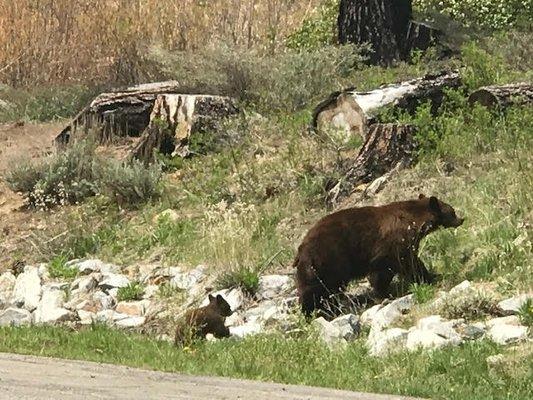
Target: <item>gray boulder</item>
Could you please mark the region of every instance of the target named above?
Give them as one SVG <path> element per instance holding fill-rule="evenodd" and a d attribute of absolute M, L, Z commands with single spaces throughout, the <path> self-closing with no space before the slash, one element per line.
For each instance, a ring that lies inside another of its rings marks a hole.
<path fill-rule="evenodd" d="M 70 311 L 64 308 L 65 292 L 57 285 L 48 285 L 43 288 L 42 297 L 34 314 L 36 323 L 52 323 L 68 321 L 74 319 L 74 314 Z"/>
<path fill-rule="evenodd" d="M 0 312 L 0 326 L 14 326 L 29 325 L 32 321 L 32 316 L 29 310 L 11 307 Z"/>
<path fill-rule="evenodd" d="M 406 346 L 407 338 L 409 332 L 407 330 L 399 328 L 392 328 L 384 330 L 377 330 L 371 329 L 367 342 L 367 346 L 369 349 L 369 354 L 373 356 L 386 356 L 386 355 L 404 350 Z"/>
<path fill-rule="evenodd" d="M 533 294 L 522 294 L 502 301 L 498 303 L 498 307 L 502 310 L 510 313 L 517 314 L 520 309 L 529 299 L 533 299 Z"/>
<path fill-rule="evenodd" d="M 288 291 L 292 288 L 292 280 L 289 276 L 285 275 L 266 275 L 260 277 L 259 280 L 258 297 L 265 299 L 272 299 L 280 296 Z"/>
<path fill-rule="evenodd" d="M 41 296 L 41 280 L 38 269 L 37 267 L 27 266 L 24 271 L 17 277 L 13 291 L 11 302 L 18 307 L 22 307 L 30 311 L 32 311 L 36 309 L 39 303 Z"/>
<path fill-rule="evenodd" d="M 354 340 L 358 337 L 360 330 L 359 317 L 353 314 L 348 314 L 336 318 L 330 323 L 334 326 L 340 331 L 343 338 L 348 341 Z"/>

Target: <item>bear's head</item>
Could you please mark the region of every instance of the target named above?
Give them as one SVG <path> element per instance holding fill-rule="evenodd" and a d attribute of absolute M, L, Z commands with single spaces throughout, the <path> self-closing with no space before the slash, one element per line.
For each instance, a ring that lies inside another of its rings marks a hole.
<path fill-rule="evenodd" d="M 226 317 L 231 315 L 232 311 L 230 306 L 228 302 L 219 294 L 217 296 L 213 296 L 209 293 L 209 298 L 210 306 L 214 307 L 218 312 L 221 316 Z"/>
<path fill-rule="evenodd" d="M 431 213 L 434 215 L 435 219 L 433 222 L 435 228 L 440 226 L 445 228 L 454 227 L 458 227 L 462 225 L 464 221 L 464 218 L 459 218 L 456 214 L 454 208 L 450 205 L 439 200 L 436 197 L 432 196 L 428 199 L 421 193 L 418 200 L 427 201 Z"/>

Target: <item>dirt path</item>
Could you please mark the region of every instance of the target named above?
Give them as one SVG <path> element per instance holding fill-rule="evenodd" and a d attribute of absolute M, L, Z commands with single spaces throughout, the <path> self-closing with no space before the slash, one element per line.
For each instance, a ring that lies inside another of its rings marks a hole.
<path fill-rule="evenodd" d="M 407 400 L 407 397 L 367 394 L 336 390 L 212 377 L 199 377 L 179 374 L 163 373 L 97 363 L 66 360 L 0 353 L 0 398 L 21 400 L 48 399 L 76 400 L 87 399 L 121 399 L 136 400 L 159 399 L 226 399 L 275 400 L 279 399 L 298 400 Z"/>

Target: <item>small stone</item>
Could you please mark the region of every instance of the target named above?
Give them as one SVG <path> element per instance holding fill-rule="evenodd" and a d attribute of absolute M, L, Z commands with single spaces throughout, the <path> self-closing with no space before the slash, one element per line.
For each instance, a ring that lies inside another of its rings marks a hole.
<path fill-rule="evenodd" d="M 96 321 L 96 313 L 88 311 L 82 309 L 77 311 L 79 319 L 80 319 L 80 324 L 85 325 L 89 325 Z"/>
<path fill-rule="evenodd" d="M 98 273 L 94 273 L 88 276 L 84 276 L 77 279 L 72 283 L 71 288 L 73 290 L 77 290 L 81 293 L 87 293 L 94 289 L 98 286 L 99 281 L 102 279 L 102 275 Z"/>
<path fill-rule="evenodd" d="M 285 275 L 266 275 L 260 277 L 259 280 L 258 296 L 263 299 L 271 299 L 279 296 L 290 289 L 292 285 L 292 280 L 289 276 Z"/>
<path fill-rule="evenodd" d="M 411 351 L 416 350 L 420 348 L 427 349 L 437 349 L 443 347 L 447 345 L 454 344 L 454 342 L 443 337 L 439 335 L 434 332 L 427 330 L 423 330 L 416 328 L 409 332 L 407 337 L 406 348 Z"/>
<path fill-rule="evenodd" d="M 363 312 L 360 317 L 360 323 L 365 326 L 371 326 L 374 318 L 378 311 L 382 308 L 383 308 L 383 305 L 379 304 L 377 304 Z"/>
<path fill-rule="evenodd" d="M 241 289 L 237 288 L 232 289 L 225 289 L 212 293 L 213 296 L 221 295 L 228 303 L 230 306 L 232 311 L 236 311 L 240 309 L 244 302 L 245 297 Z M 205 306 L 209 304 L 208 298 L 205 298 L 201 304 L 201 306 Z"/>
<path fill-rule="evenodd" d="M 127 277 L 121 274 L 111 273 L 107 273 L 103 275 L 103 278 L 99 285 L 101 289 L 108 291 L 114 288 L 118 288 L 125 287 L 129 285 L 130 281 Z"/>
<path fill-rule="evenodd" d="M 96 272 L 101 272 L 102 267 L 104 264 L 102 261 L 94 259 L 96 260 L 86 260 L 82 261 L 78 260 L 73 260 L 66 263 L 66 266 L 76 268 L 82 274 L 88 274 Z"/>
<path fill-rule="evenodd" d="M 112 296 L 100 291 L 96 291 L 98 292 L 93 293 L 92 298 L 94 301 L 100 304 L 101 309 L 110 309 L 114 307 L 115 303 L 113 296 Z"/>
<path fill-rule="evenodd" d="M 118 327 L 127 328 L 131 328 L 138 327 L 144 324 L 145 322 L 145 317 L 143 316 L 128 316 L 125 318 L 123 318 L 115 321 L 115 323 Z"/>
<path fill-rule="evenodd" d="M 16 308 L 12 307 L 0 312 L 0 326 L 16 326 L 27 325 L 31 324 L 32 320 L 32 315 L 28 310 L 24 309 Z"/>
<path fill-rule="evenodd" d="M 154 297 L 159 291 L 159 286 L 157 285 L 147 285 L 144 291 L 143 298 L 144 299 L 149 299 Z"/>
<path fill-rule="evenodd" d="M 262 328 L 260 324 L 256 322 L 249 322 L 242 325 L 236 326 L 230 326 L 229 328 L 231 336 L 235 336 L 241 338 L 243 338 L 247 336 L 254 335 L 258 334 L 262 332 Z"/>
<path fill-rule="evenodd" d="M 498 303 L 498 306 L 501 310 L 515 314 L 519 312 L 520 308 L 530 299 L 533 299 L 533 294 L 522 294 L 502 301 Z"/>
<path fill-rule="evenodd" d="M 339 317 L 330 322 L 331 324 L 339 329 L 343 338 L 348 341 L 356 339 L 359 334 L 360 330 L 359 320 L 358 316 L 352 314 L 348 314 Z"/>
<path fill-rule="evenodd" d="M 126 314 L 130 316 L 144 316 L 147 306 L 146 301 L 130 301 L 128 302 L 124 301 L 118 303 L 115 309 L 116 312 L 119 313 Z"/>
<path fill-rule="evenodd" d="M 459 332 L 463 338 L 470 340 L 475 340 L 481 338 L 485 335 L 485 330 L 482 325 L 483 324 L 470 324 L 464 326 L 459 329 Z"/>
<path fill-rule="evenodd" d="M 377 311 L 374 315 L 372 319 L 372 329 L 382 329 L 387 328 L 398 318 L 402 315 L 408 312 L 415 304 L 414 296 L 412 294 L 400 298 L 393 301 Z"/>
<path fill-rule="evenodd" d="M 367 342 L 367 346 L 369 347 L 369 354 L 373 356 L 383 356 L 403 350 L 405 348 L 408 334 L 407 330 L 399 328 L 393 328 L 379 331 L 371 329 Z"/>
<path fill-rule="evenodd" d="M 503 345 L 514 343 L 526 340 L 528 337 L 528 328 L 524 326 L 520 326 L 503 324 L 498 324 L 491 327 L 488 331 L 488 337 L 496 343 Z"/>
<path fill-rule="evenodd" d="M 490 328 L 494 326 L 501 325 L 514 325 L 516 326 L 521 325 L 519 317 L 515 315 L 511 316 L 495 318 L 489 320 L 485 322 L 486 327 Z"/>
<path fill-rule="evenodd" d="M 29 311 L 32 311 L 36 309 L 39 303 L 41 296 L 41 280 L 38 269 L 37 267 L 28 266 L 23 273 L 22 273 L 17 277 L 13 291 L 12 299 L 12 303 L 19 307 L 23 307 Z"/>
<path fill-rule="evenodd" d="M 106 323 L 111 323 L 113 320 L 115 313 L 113 310 L 107 309 L 103 310 L 96 313 L 96 320 L 97 322 Z"/>
<path fill-rule="evenodd" d="M 319 317 L 312 322 L 312 326 L 317 329 L 320 339 L 330 347 L 344 347 L 347 343 L 344 337 L 344 333 L 337 326 L 326 320 L 322 317 Z"/>
<path fill-rule="evenodd" d="M 183 272 L 178 273 L 171 279 L 170 283 L 173 288 L 184 290 L 189 290 L 199 282 L 205 277 L 205 272 L 206 268 L 201 265 L 188 272 Z"/>
<path fill-rule="evenodd" d="M 8 303 L 12 296 L 14 287 L 16 282 L 16 277 L 10 272 L 4 272 L 0 277 L 0 307 Z"/>

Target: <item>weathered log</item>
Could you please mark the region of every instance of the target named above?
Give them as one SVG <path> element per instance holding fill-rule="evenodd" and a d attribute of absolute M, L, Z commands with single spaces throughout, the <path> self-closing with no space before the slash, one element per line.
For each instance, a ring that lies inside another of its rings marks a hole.
<path fill-rule="evenodd" d="M 355 188 L 362 184 L 366 184 L 393 170 L 398 170 L 412 165 L 415 157 L 415 151 L 417 147 L 415 137 L 416 129 L 413 125 L 391 124 L 374 124 L 371 128 L 367 139 L 345 175 L 328 194 L 328 199 L 331 204 L 335 205 L 345 198 L 350 195 Z"/>
<path fill-rule="evenodd" d="M 154 150 L 167 154 L 186 156 L 190 153 L 188 149 L 189 138 L 192 133 L 221 132 L 221 123 L 225 118 L 238 113 L 238 108 L 232 98 L 220 96 L 196 95 L 165 94 L 157 96 L 149 120 L 149 124 L 131 153 L 132 157 L 148 162 L 152 161 Z"/>
<path fill-rule="evenodd" d="M 482 87 L 473 92 L 469 97 L 469 103 L 472 105 L 477 103 L 489 108 L 495 108 L 504 109 L 513 105 L 524 105 L 533 103 L 533 84 L 524 82 L 522 83 L 516 83 L 505 85 L 498 85 Z"/>
<path fill-rule="evenodd" d="M 104 141 L 114 135 L 139 136 L 148 126 L 154 102 L 158 95 L 164 93 L 179 93 L 180 85 L 175 81 L 153 83 L 144 84 L 100 94 L 88 105 L 77 114 L 74 118 L 58 135 L 55 140 L 58 145 L 65 145 L 69 143 L 71 136 L 75 133 L 80 136 L 84 136 L 95 128 L 100 140 Z"/>
<path fill-rule="evenodd" d="M 421 78 L 390 85 L 386 85 L 374 90 L 365 92 L 357 92 L 350 88 L 343 91 L 333 93 L 315 108 L 313 115 L 312 128 L 316 131 L 329 126 L 338 129 L 343 129 L 349 134 L 359 134 L 366 140 L 369 127 L 376 122 L 376 117 L 382 108 L 388 106 L 393 106 L 413 113 L 420 102 L 431 101 L 433 110 L 437 109 L 441 104 L 444 94 L 444 89 L 460 87 L 460 78 L 458 72 L 443 72 L 435 74 L 429 74 Z"/>
<path fill-rule="evenodd" d="M 352 43 L 361 45 L 370 44 L 371 52 L 368 56 L 371 64 L 389 65 L 397 60 L 404 60 L 408 56 L 407 49 L 404 44 L 407 35 L 408 25 L 412 15 L 412 7 L 411 0 L 341 0 L 339 5 L 338 26 L 338 39 L 341 44 Z"/>

